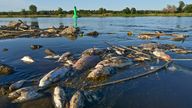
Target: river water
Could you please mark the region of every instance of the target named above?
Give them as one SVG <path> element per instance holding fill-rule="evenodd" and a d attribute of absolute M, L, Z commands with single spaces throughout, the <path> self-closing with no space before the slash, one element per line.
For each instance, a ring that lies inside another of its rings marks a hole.
<path fill-rule="evenodd" d="M 97 37 L 90 37 L 86 36 L 75 38 L 57 37 L 59 38 L 21 38 L 1 40 L 0 41 L 0 62 L 14 67 L 15 71 L 13 74 L 8 75 L 4 76 L 0 76 L 0 84 L 17 81 L 23 79 L 32 79 L 37 78 L 34 76 L 42 75 L 59 66 L 54 60 L 49 60 L 42 58 L 45 56 L 44 51 L 47 47 L 48 48 L 52 49 L 59 54 L 69 51 L 77 55 L 78 55 L 84 50 L 88 48 L 96 47 L 100 48 L 104 48 L 108 47 L 104 42 L 108 42 L 119 45 L 138 45 L 142 43 L 154 42 L 174 44 L 184 47 L 188 49 L 192 49 L 192 17 L 110 17 L 106 18 L 78 18 L 78 25 L 82 31 L 86 33 L 92 31 L 97 31 L 101 34 Z M 192 108 L 192 84 L 191 86 L 192 78 L 192 61 L 173 61 L 178 67 L 177 71 L 173 72 L 166 70 L 161 71 L 153 75 L 136 80 L 120 84 L 107 87 L 107 90 L 103 91 L 104 97 L 101 102 L 93 105 L 89 105 L 90 107 L 101 108 Z M 46 28 L 52 26 L 58 27 L 62 23 L 65 25 L 72 25 L 72 19 L 68 18 L 0 18 L 0 25 L 4 25 L 11 21 L 20 19 L 29 24 L 32 22 L 38 22 L 41 29 L 42 28 Z M 162 31 L 166 33 L 176 33 L 189 35 L 189 36 L 184 43 L 180 42 L 174 42 L 169 40 L 165 38 L 159 40 L 155 39 L 149 40 L 138 40 L 137 37 L 139 33 L 148 32 L 154 32 L 157 31 Z M 127 77 L 134 72 L 130 68 L 125 71 L 117 74 L 110 78 L 109 81 Z M 28 55 L 34 58 L 37 62 L 30 64 L 26 64 L 20 61 L 21 58 L 26 55 Z M 192 54 L 185 55 L 183 54 L 175 54 L 168 52 L 172 58 L 192 58 Z M 30 47 L 33 44 L 38 44 L 43 45 L 43 48 L 36 50 L 31 50 Z M 133 31 L 133 36 L 127 36 L 128 31 Z M 10 50 L 7 52 L 3 52 L 1 51 L 3 48 L 7 48 Z"/>

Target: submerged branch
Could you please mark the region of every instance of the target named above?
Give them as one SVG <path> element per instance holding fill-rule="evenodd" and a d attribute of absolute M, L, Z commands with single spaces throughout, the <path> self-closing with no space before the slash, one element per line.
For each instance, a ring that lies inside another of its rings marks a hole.
<path fill-rule="evenodd" d="M 166 63 L 160 67 L 156 69 L 150 70 L 144 73 L 143 73 L 133 76 L 118 80 L 114 81 L 101 84 L 90 86 L 84 87 L 84 89 L 89 89 L 102 87 L 111 85 L 121 83 L 123 82 L 132 80 L 137 79 L 141 77 L 142 77 L 155 73 L 160 70 L 167 67 L 172 61 L 170 61 Z"/>

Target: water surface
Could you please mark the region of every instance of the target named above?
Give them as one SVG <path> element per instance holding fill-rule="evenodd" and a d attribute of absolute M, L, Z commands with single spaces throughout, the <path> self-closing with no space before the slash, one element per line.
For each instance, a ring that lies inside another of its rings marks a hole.
<path fill-rule="evenodd" d="M 126 18 L 122 17 L 111 17 L 107 18 L 79 18 L 78 23 L 80 29 L 86 33 L 95 30 L 102 34 L 97 37 L 90 37 L 86 36 L 73 39 L 68 38 L 64 37 L 54 38 L 20 38 L 12 39 L 0 40 L 0 51 L 4 48 L 8 48 L 10 50 L 7 52 L 0 52 L 0 61 L 15 68 L 15 73 L 5 76 L 0 76 L 0 84 L 16 81 L 23 79 L 39 79 L 33 76 L 43 75 L 55 68 L 59 66 L 59 64 L 52 60 L 48 60 L 43 58 L 45 56 L 44 51 L 47 47 L 48 48 L 52 49 L 59 54 L 69 51 L 76 55 L 80 54 L 84 50 L 93 47 L 104 48 L 108 47 L 104 42 L 109 42 L 114 44 L 129 45 L 138 45 L 142 43 L 154 42 L 174 44 L 191 49 L 192 49 L 192 17 L 130 17 Z M 156 74 L 147 77 L 132 81 L 112 86 L 107 87 L 103 92 L 105 94 L 105 98 L 99 103 L 90 107 L 101 108 L 168 108 L 191 108 L 192 106 L 191 99 L 192 101 L 192 88 L 191 84 L 192 80 L 192 67 L 191 65 L 192 61 L 174 61 L 174 63 L 185 68 L 183 69 L 179 69 L 175 72 L 171 72 L 164 70 Z M 68 18 L 0 18 L 0 25 L 6 24 L 10 21 L 20 19 L 30 24 L 31 22 L 38 21 L 40 28 L 46 28 L 52 26 L 58 27 L 62 22 L 65 25 L 72 25 L 72 19 Z M 175 42 L 165 39 L 155 40 L 157 39 L 147 40 L 139 40 L 136 38 L 139 33 L 148 32 L 154 32 L 157 31 L 162 31 L 166 33 L 176 33 L 190 35 L 184 43 L 179 42 Z M 134 73 L 132 69 L 128 69 L 115 75 L 108 80 L 113 80 L 127 77 Z M 30 64 L 26 64 L 20 61 L 21 58 L 26 55 L 32 56 L 37 62 Z M 192 54 L 184 55 L 179 55 L 168 52 L 173 58 L 192 58 Z M 33 44 L 39 44 L 45 46 L 38 50 L 31 50 L 29 46 Z M 131 31 L 134 33 L 132 37 L 127 36 L 127 31 Z"/>

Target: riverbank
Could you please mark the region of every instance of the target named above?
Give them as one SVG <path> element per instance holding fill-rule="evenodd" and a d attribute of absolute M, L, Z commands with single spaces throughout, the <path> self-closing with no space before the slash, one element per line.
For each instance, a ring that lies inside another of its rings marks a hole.
<path fill-rule="evenodd" d="M 155 16 L 170 17 L 192 17 L 192 13 L 169 13 L 165 14 L 163 13 L 159 13 L 143 14 L 126 14 L 120 13 L 114 14 L 110 13 L 107 13 L 103 14 L 81 14 L 78 16 L 83 17 L 138 17 Z M 64 14 L 66 15 L 61 14 L 59 15 L 0 15 L 0 18 L 14 18 L 18 17 L 22 18 L 21 17 L 25 18 L 30 17 L 71 17 L 74 15 L 70 14 Z"/>

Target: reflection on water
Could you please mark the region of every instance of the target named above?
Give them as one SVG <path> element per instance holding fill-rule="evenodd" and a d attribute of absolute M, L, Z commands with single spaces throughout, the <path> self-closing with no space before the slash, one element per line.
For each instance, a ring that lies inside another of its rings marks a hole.
<path fill-rule="evenodd" d="M 192 36 L 191 38 L 192 30 L 191 26 L 192 22 L 192 18 L 188 17 L 132 17 L 124 18 L 118 17 L 112 18 L 79 18 L 78 24 L 80 28 L 85 34 L 91 31 L 97 30 L 100 34 L 99 36 L 94 38 L 86 36 L 86 35 L 82 37 L 78 36 L 73 36 L 53 38 L 22 38 L 14 39 L 0 40 L 0 51 L 4 48 L 10 49 L 6 52 L 0 52 L 0 61 L 11 66 L 15 67 L 15 73 L 5 76 L 0 76 L 0 84 L 25 79 L 33 78 L 37 80 L 40 77 L 34 77 L 36 76 L 45 74 L 60 65 L 53 60 L 44 59 L 44 51 L 46 48 L 50 48 L 60 55 L 67 51 L 71 52 L 77 56 L 84 50 L 88 48 L 95 47 L 104 48 L 109 47 L 103 42 L 110 42 L 114 44 L 129 45 L 138 45 L 142 43 L 153 42 L 158 42 L 164 44 L 176 44 L 185 48 L 192 49 Z M 126 107 L 135 108 L 172 108 L 191 108 L 192 106 L 191 99 L 192 101 L 192 88 L 191 84 L 192 80 L 192 76 L 188 74 L 191 70 L 191 65 L 192 61 L 175 61 L 176 64 L 181 65 L 185 67 L 189 67 L 172 72 L 167 70 L 163 70 L 157 74 L 136 80 L 108 87 L 103 91 L 104 97 L 101 102 L 89 106 L 95 108 L 128 108 Z M 47 28 L 51 26 L 58 27 L 62 25 L 68 26 L 72 26 L 72 19 L 68 18 L 0 18 L 0 25 L 7 24 L 9 21 L 21 19 L 29 24 L 39 25 L 40 28 Z M 189 38 L 186 39 L 184 43 L 167 40 L 163 39 L 164 40 L 139 40 L 136 38 L 139 33 L 144 32 L 153 32 L 155 31 L 163 31 L 167 33 L 179 33 L 189 35 Z M 36 104 L 36 108 L 43 108 L 42 103 L 48 106 L 53 107 L 50 98 L 45 97 L 45 98 L 27 103 L 24 104 L 23 107 L 32 107 L 33 104 Z M 135 70 L 128 69 L 115 75 L 109 80 L 112 80 L 126 77 L 139 71 Z M 30 64 L 25 64 L 19 60 L 26 55 L 28 55 L 34 58 L 37 62 Z M 175 54 L 168 52 L 172 58 L 192 58 L 191 54 L 186 55 L 180 54 L 182 55 Z M 43 48 L 36 50 L 31 50 L 30 47 L 32 44 L 36 44 L 43 45 Z M 133 31 L 133 36 L 129 37 L 127 35 L 127 31 Z M 109 33 L 115 33 L 113 34 L 107 34 Z"/>
<path fill-rule="evenodd" d="M 39 29 L 39 25 L 38 18 L 31 18 L 31 28 L 34 29 Z"/>

